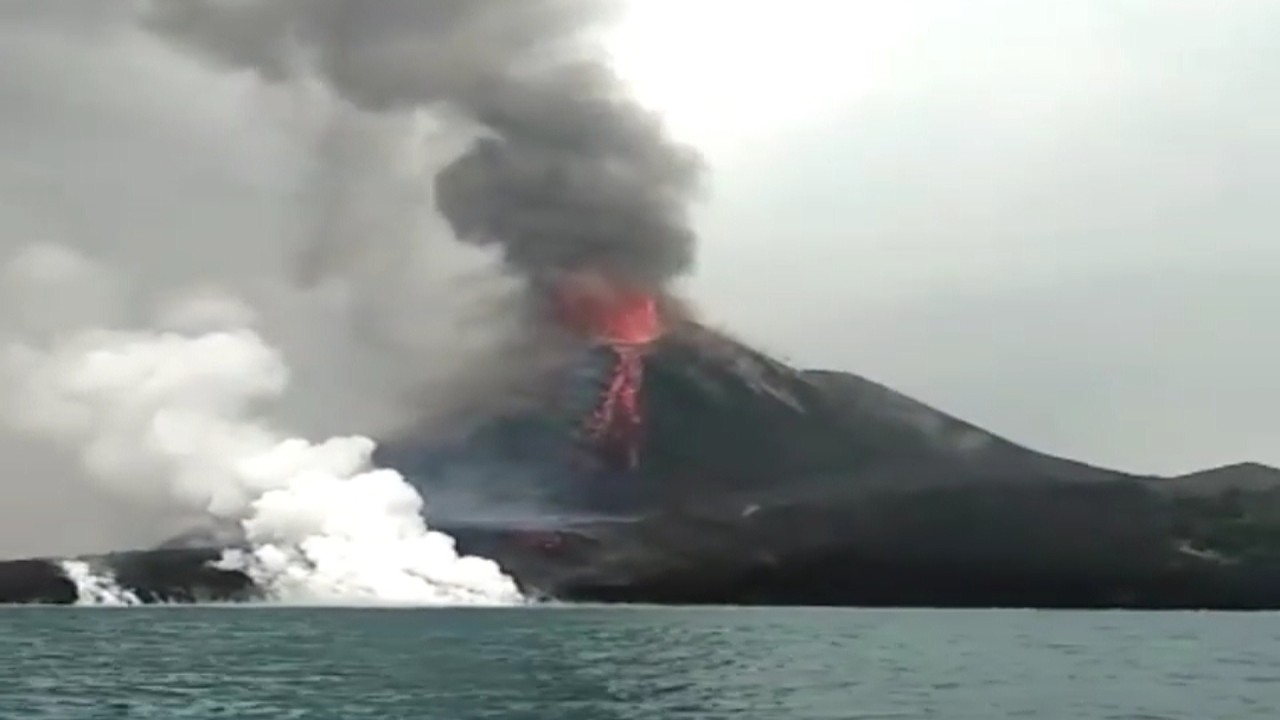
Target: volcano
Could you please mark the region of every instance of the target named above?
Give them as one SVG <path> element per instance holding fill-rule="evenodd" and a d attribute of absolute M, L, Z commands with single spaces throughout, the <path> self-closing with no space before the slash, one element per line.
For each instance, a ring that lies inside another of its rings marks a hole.
<path fill-rule="evenodd" d="M 494 558 L 532 595 L 569 600 L 616 602 L 971 607 L 1280 608 L 1280 471 L 1250 464 L 1175 479 L 1130 475 L 1036 452 L 852 374 L 794 369 L 699 324 L 682 323 L 653 340 L 644 360 L 640 452 L 635 467 L 582 467 L 571 462 L 579 450 L 572 419 L 557 409 L 499 418 L 449 446 L 426 445 L 413 436 L 384 439 L 379 461 L 402 471 L 425 494 L 430 524 L 453 535 L 463 551 Z M 211 548 L 171 547 L 89 559 L 116 572 L 120 584 L 147 600 L 238 599 L 253 595 L 248 579 L 210 567 Z M 51 561 L 0 562 L 0 602 L 70 602 L 75 590 Z"/>

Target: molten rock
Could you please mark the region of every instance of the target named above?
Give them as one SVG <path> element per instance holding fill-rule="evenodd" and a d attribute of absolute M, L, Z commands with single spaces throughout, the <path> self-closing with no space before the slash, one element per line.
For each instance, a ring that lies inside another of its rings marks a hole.
<path fill-rule="evenodd" d="M 602 458 L 620 455 L 626 468 L 635 468 L 642 443 L 643 417 L 639 399 L 643 381 L 644 357 L 651 345 L 661 337 L 663 329 L 655 296 L 646 290 L 627 286 L 621 281 L 590 270 L 581 269 L 563 276 L 552 291 L 557 319 L 562 327 L 591 345 L 608 349 L 610 367 L 607 381 L 595 406 L 588 415 L 583 428 L 589 445 L 588 452 Z"/>

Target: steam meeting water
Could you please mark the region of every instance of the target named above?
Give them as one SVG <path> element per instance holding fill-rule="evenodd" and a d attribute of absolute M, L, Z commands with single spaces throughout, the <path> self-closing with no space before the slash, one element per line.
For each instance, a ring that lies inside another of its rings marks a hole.
<path fill-rule="evenodd" d="M 737 609 L 567 608 L 484 610 L 400 610 L 160 607 L 156 608 L 0 608 L 0 719 L 156 718 L 497 720 L 736 719 L 740 720 L 918 718 L 985 720 L 1040 718 L 1052 720 L 1271 720 L 1280 715 L 1280 623 L 1273 614 Z"/>

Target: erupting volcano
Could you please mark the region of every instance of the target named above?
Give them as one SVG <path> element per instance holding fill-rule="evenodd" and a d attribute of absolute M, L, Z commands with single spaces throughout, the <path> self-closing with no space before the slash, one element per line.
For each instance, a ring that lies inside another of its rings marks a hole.
<path fill-rule="evenodd" d="M 582 422 L 581 433 L 590 445 L 590 456 L 610 462 L 621 462 L 628 470 L 637 466 L 643 426 L 643 413 L 640 404 L 640 392 L 643 380 L 645 352 L 663 333 L 655 296 L 594 270 L 584 269 L 567 273 L 554 285 L 557 316 L 561 325 L 591 345 L 593 354 L 605 353 L 609 356 L 610 369 L 607 382 L 590 413 Z"/>

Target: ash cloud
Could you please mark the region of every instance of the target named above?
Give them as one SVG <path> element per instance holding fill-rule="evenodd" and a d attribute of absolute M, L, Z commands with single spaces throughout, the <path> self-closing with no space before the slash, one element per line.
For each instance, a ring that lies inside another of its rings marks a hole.
<path fill-rule="evenodd" d="M 585 262 L 656 289 L 690 268 L 695 253 L 688 209 L 699 188 L 701 161 L 693 151 L 669 140 L 659 120 L 636 103 L 589 43 L 591 28 L 613 17 L 614 3 L 591 0 L 435 0 L 292 0 L 227 3 L 210 0 L 152 1 L 144 17 L 148 29 L 227 67 L 253 71 L 266 82 L 285 84 L 317 79 L 355 109 L 378 116 L 429 110 L 438 118 L 472 123 L 476 135 L 461 153 L 434 177 L 434 201 L 460 240 L 499 247 L 508 266 L 534 281 Z M 339 250 L 326 238 L 313 249 L 312 265 L 321 266 Z M 340 181 L 321 176 L 323 186 Z"/>
<path fill-rule="evenodd" d="M 0 135 L 14 139 L 0 164 L 1 351 L 5 361 L 45 357 L 81 333 L 248 331 L 277 348 L 289 372 L 289 391 L 264 411 L 263 423 L 307 437 L 456 431 L 475 419 L 537 397 L 544 372 L 559 366 L 561 348 L 530 322 L 529 284 L 561 264 L 589 258 L 661 284 L 688 267 L 693 239 L 683 214 L 698 181 L 697 157 L 667 141 L 658 123 L 630 102 L 590 46 L 591 27 L 611 16 L 607 4 L 579 2 L 149 2 L 100 0 L 89 13 L 78 0 L 20 0 L 0 6 L 0 60 L 16 71 L 0 75 Z M 87 475 L 82 462 L 62 444 L 31 436 L 17 394 L 22 377 L 0 377 L 0 409 L 11 421 L 0 435 L 0 480 L 6 497 L 0 519 L 0 556 L 86 552 L 146 546 L 185 530 L 188 521 L 121 498 Z"/>

